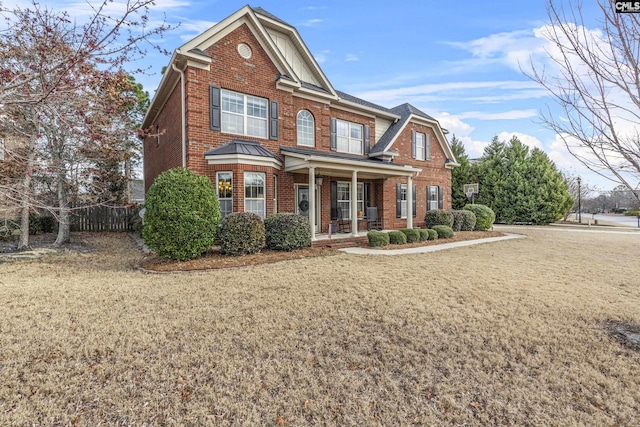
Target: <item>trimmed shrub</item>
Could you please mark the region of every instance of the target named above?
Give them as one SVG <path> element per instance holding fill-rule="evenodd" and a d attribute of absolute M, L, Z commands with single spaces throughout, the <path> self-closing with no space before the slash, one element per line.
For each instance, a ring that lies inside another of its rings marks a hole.
<path fill-rule="evenodd" d="M 387 234 L 389 235 L 389 240 L 391 244 L 406 244 L 407 240 L 406 236 L 403 232 L 399 231 L 391 231 Z"/>
<path fill-rule="evenodd" d="M 428 235 L 428 240 L 435 240 L 439 238 L 437 231 L 433 229 L 427 229 Z"/>
<path fill-rule="evenodd" d="M 435 225 L 433 228 L 437 233 L 439 239 L 442 239 L 451 238 L 454 236 L 454 232 L 452 228 L 444 225 Z"/>
<path fill-rule="evenodd" d="M 464 210 L 468 210 L 473 212 L 476 217 L 476 223 L 474 229 L 479 230 L 487 230 L 491 228 L 495 220 L 495 214 L 493 210 L 486 205 L 478 204 L 468 204 L 464 206 Z"/>
<path fill-rule="evenodd" d="M 417 229 L 407 228 L 400 229 L 400 230 L 406 237 L 406 241 L 407 243 L 411 243 L 418 242 L 420 239 L 420 234 L 418 230 Z"/>
<path fill-rule="evenodd" d="M 450 211 L 441 209 L 436 210 L 430 210 L 426 212 L 425 218 L 425 222 L 426 228 L 433 228 L 434 225 L 445 225 L 452 228 L 454 221 L 454 216 Z"/>
<path fill-rule="evenodd" d="M 476 218 L 475 214 L 471 211 L 467 210 L 451 210 L 454 217 L 454 222 L 452 228 L 454 232 L 461 231 L 472 231 L 476 223 Z"/>
<path fill-rule="evenodd" d="M 429 234 L 427 229 L 417 229 L 417 230 L 419 233 L 419 241 L 424 241 L 429 240 Z"/>
<path fill-rule="evenodd" d="M 206 177 L 196 175 L 189 170 L 182 168 L 176 168 L 165 171 L 158 176 L 146 195 L 145 204 L 146 208 L 142 233 L 145 243 L 160 256 L 183 261 L 195 258 L 203 253 L 213 245 L 215 241 L 220 217 L 220 209 L 218 199 L 211 181 Z"/>
<path fill-rule="evenodd" d="M 264 220 L 265 238 L 265 244 L 268 249 L 283 251 L 290 251 L 311 246 L 311 231 L 309 221 L 307 217 L 290 213 L 280 213 L 268 217 Z"/>
<path fill-rule="evenodd" d="M 368 241 L 370 247 L 379 247 L 388 245 L 390 241 L 389 233 L 374 230 L 367 232 Z"/>
<path fill-rule="evenodd" d="M 624 211 L 624 215 L 629 216 L 635 216 L 640 215 L 640 210 L 630 210 L 625 212 Z"/>
<path fill-rule="evenodd" d="M 256 214 L 249 212 L 241 212 L 227 215 L 222 221 L 220 232 L 220 249 L 223 254 L 238 256 L 237 255 L 251 254 L 259 252 L 265 245 L 265 228 L 263 220 Z"/>

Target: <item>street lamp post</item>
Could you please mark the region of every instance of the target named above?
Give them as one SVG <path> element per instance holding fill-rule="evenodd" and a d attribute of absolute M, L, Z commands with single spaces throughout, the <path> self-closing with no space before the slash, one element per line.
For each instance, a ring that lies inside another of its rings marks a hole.
<path fill-rule="evenodd" d="M 580 225 L 582 221 L 581 220 L 581 178 L 579 177 L 577 178 L 578 188 L 578 218 Z"/>

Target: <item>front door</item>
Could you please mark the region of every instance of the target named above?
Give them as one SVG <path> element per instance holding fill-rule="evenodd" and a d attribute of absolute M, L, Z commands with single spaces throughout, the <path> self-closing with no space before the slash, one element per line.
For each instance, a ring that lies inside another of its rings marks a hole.
<path fill-rule="evenodd" d="M 307 185 L 296 184 L 295 201 L 295 206 L 296 214 L 303 215 L 308 217 L 310 205 L 309 200 L 309 186 Z M 320 229 L 320 199 L 321 201 L 320 192 L 320 188 L 316 184 L 315 189 L 316 200 L 315 205 L 315 229 L 317 233 Z"/>

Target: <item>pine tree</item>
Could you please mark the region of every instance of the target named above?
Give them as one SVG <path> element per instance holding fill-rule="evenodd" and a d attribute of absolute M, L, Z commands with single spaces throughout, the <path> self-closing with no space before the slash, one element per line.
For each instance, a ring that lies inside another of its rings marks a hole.
<path fill-rule="evenodd" d="M 471 175 L 471 169 L 468 156 L 465 151 L 463 143 L 454 135 L 453 136 L 451 142 L 452 151 L 459 165 L 459 166 L 452 169 L 452 209 L 462 209 L 468 202 L 467 196 L 464 192 L 464 185 L 471 183 L 470 179 Z"/>

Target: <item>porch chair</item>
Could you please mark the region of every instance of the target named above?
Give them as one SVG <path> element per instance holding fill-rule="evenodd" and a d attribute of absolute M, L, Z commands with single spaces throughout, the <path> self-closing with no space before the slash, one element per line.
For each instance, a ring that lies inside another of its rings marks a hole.
<path fill-rule="evenodd" d="M 343 216 L 342 208 L 338 208 L 336 209 L 337 219 L 337 231 L 340 232 L 347 233 L 352 231 L 351 227 L 351 223 L 350 219 L 344 219 Z"/>
<path fill-rule="evenodd" d="M 367 221 L 367 230 L 375 229 L 378 230 L 383 230 L 383 218 L 378 216 L 378 212 L 377 207 L 366 207 Z"/>

